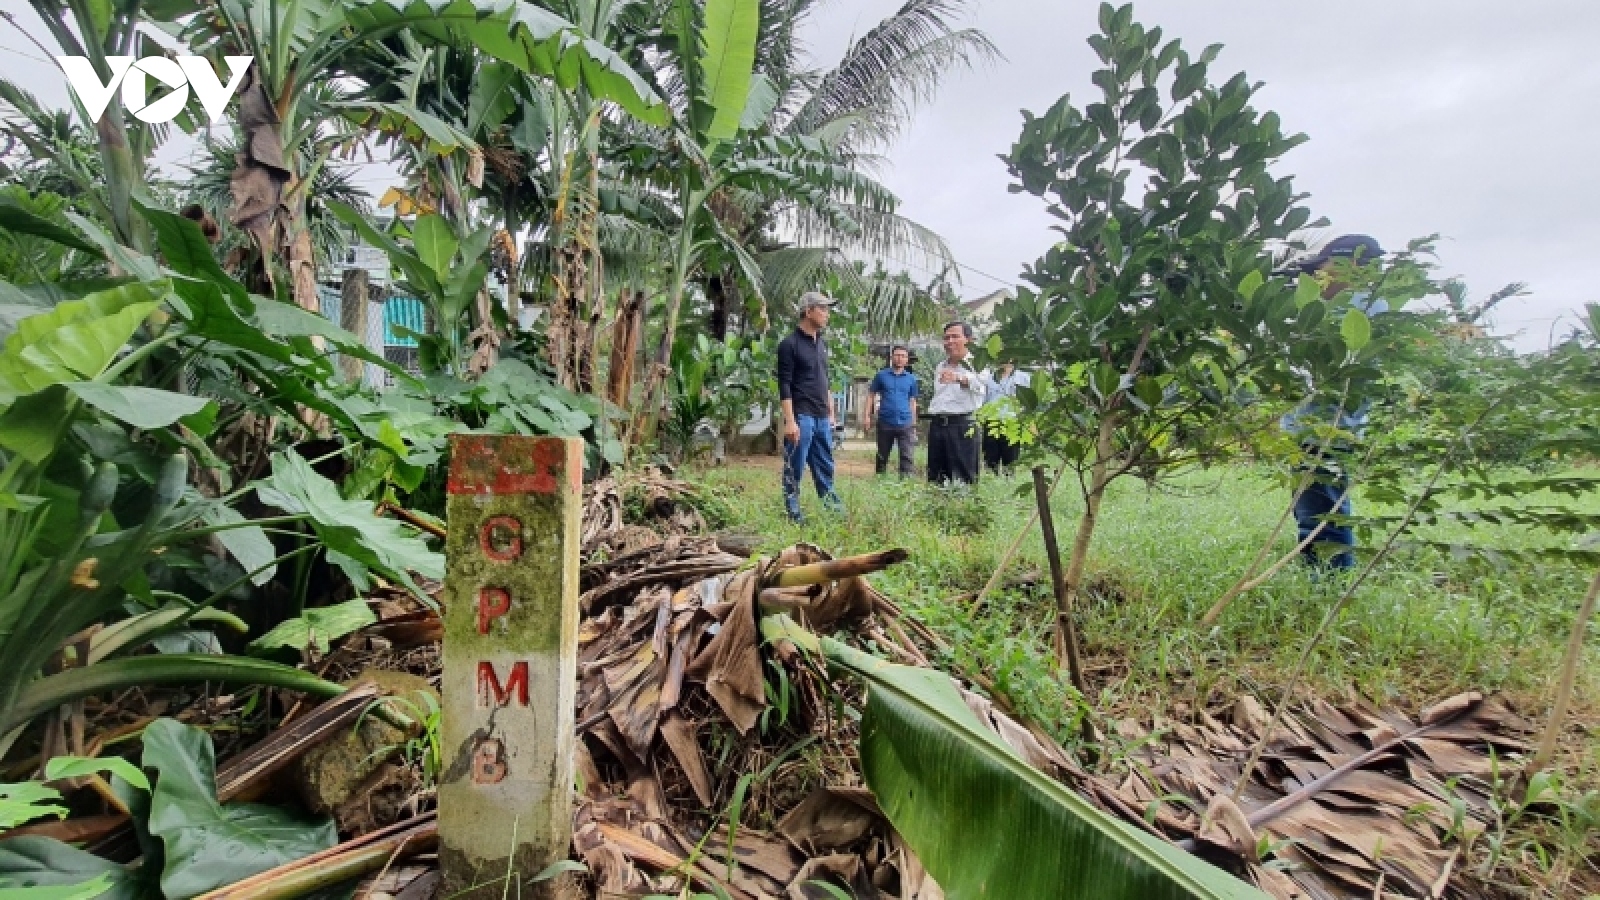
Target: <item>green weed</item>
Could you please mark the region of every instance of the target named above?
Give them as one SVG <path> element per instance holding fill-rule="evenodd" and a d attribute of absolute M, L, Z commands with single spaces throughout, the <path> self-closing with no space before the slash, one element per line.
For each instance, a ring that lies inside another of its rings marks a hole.
<path fill-rule="evenodd" d="M 1077 610 L 1095 709 L 1105 716 L 1132 709 L 1161 713 L 1172 703 L 1230 699 L 1244 690 L 1275 692 L 1342 584 L 1335 578 L 1316 582 L 1297 564 L 1234 603 L 1214 628 L 1200 629 L 1198 618 L 1244 571 L 1280 515 L 1289 493 L 1266 474 L 1241 465 L 1191 475 L 1174 490 L 1154 491 L 1132 482 L 1113 485 L 1089 560 L 1088 600 Z M 843 515 L 826 512 L 806 488 L 809 522 L 797 526 L 784 519 L 778 472 L 746 464 L 690 475 L 726 496 L 738 496 L 732 526 L 764 535 L 766 551 L 804 539 L 840 555 L 901 546 L 911 552 L 908 561 L 874 577 L 876 585 L 949 642 L 951 667 L 987 675 L 1011 704 L 1070 741 L 1075 735 L 1081 706 L 1056 674 L 1050 652 L 1054 605 L 1038 528 L 1026 537 L 1008 574 L 1033 577 L 1001 586 L 977 609 L 972 602 L 1035 507 L 1031 492 L 1019 492 L 1027 477 L 985 478 L 971 490 L 945 492 L 916 481 L 844 474 L 870 461 L 870 449 L 847 444 L 836 486 L 846 504 Z M 1421 547 L 1400 547 L 1359 590 L 1308 667 L 1309 688 L 1336 696 L 1354 687 L 1368 696 L 1418 705 L 1466 688 L 1503 691 L 1532 712 L 1556 663 L 1588 575 L 1574 566 L 1509 564 L 1497 569 Z M 1426 530 L 1425 538 L 1532 546 L 1541 538 L 1511 525 L 1479 529 L 1444 524 Z M 1054 512 L 1063 550 L 1068 548 L 1083 504 L 1069 478 L 1055 494 Z M 1600 669 L 1589 663 L 1582 682 L 1600 689 Z M 1384 512 L 1356 495 L 1357 512 Z M 1280 536 L 1280 553 L 1292 549 L 1293 534 Z M 1365 535 L 1363 545 L 1373 547 L 1382 536 Z"/>

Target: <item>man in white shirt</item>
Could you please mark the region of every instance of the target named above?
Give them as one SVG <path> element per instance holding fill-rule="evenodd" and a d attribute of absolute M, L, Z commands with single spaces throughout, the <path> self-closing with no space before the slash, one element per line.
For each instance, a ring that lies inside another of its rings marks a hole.
<path fill-rule="evenodd" d="M 943 346 L 947 357 L 934 370 L 934 390 L 926 415 L 930 422 L 927 477 L 931 483 L 957 481 L 971 485 L 978 479 L 980 436 L 974 417 L 975 411 L 982 405 L 985 394 L 983 379 L 970 364 L 967 347 L 974 336 L 971 326 L 964 322 L 951 322 L 943 330 Z"/>

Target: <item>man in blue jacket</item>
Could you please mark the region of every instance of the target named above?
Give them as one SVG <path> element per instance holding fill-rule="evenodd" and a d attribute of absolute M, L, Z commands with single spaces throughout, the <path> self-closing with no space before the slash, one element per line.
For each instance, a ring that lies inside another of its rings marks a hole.
<path fill-rule="evenodd" d="M 834 408 L 828 373 L 828 349 L 822 338 L 834 301 L 821 293 L 809 292 L 802 296 L 800 303 L 800 320 L 795 330 L 779 344 L 777 354 L 777 379 L 784 426 L 783 492 L 789 518 L 796 523 L 804 521 L 799 502 L 800 486 L 806 467 L 810 468 L 817 492 L 824 505 L 835 511 L 842 511 L 842 503 L 833 488 L 834 463 L 832 453 Z"/>
<path fill-rule="evenodd" d="M 1301 544 L 1311 540 L 1302 550 L 1302 560 L 1314 569 L 1349 570 L 1354 568 L 1356 539 L 1353 527 L 1338 520 L 1352 516 L 1352 482 L 1343 464 L 1352 449 L 1346 437 L 1359 441 L 1364 435 L 1370 403 L 1363 400 L 1352 409 L 1344 409 L 1336 403 L 1308 401 L 1282 417 L 1279 427 L 1299 440 L 1307 461 L 1301 472 L 1311 479 L 1295 499 L 1294 510 Z M 1333 239 L 1315 255 L 1294 265 L 1300 272 L 1322 278 L 1324 299 L 1333 299 L 1348 286 L 1332 277 L 1336 260 L 1361 267 L 1376 262 L 1384 253 L 1377 241 L 1367 235 L 1346 235 Z M 1362 291 L 1352 295 L 1352 303 L 1371 317 L 1389 311 L 1387 302 Z M 1332 426 L 1337 431 L 1331 439 L 1318 439 L 1315 430 Z"/>

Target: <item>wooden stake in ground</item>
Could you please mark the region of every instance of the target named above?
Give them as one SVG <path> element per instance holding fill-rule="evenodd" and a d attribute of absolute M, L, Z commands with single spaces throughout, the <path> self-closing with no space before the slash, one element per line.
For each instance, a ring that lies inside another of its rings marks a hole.
<path fill-rule="evenodd" d="M 448 571 L 445 585 L 441 732 L 443 756 L 438 792 L 442 896 L 470 900 L 570 898 L 577 894 L 569 875 L 538 883 L 532 878 L 553 862 L 567 857 L 571 834 L 579 558 L 583 445 L 579 438 L 455 435 L 448 486 Z"/>
<path fill-rule="evenodd" d="M 1078 642 L 1073 616 L 1072 599 L 1063 571 L 1050 506 L 1050 491 L 1043 467 L 1033 467 L 1032 472 L 1038 508 L 1038 517 L 1052 574 L 1052 585 L 1057 602 L 1057 625 L 1055 643 L 1058 666 L 1063 660 L 1067 664 L 1073 685 L 1086 699 L 1088 695 L 1082 672 Z"/>
<path fill-rule="evenodd" d="M 340 326 L 363 341 L 367 341 L 367 318 L 369 299 L 369 274 L 365 268 L 352 267 L 344 271 L 341 289 Z M 340 367 L 347 383 L 362 384 L 366 365 L 364 361 L 350 354 L 340 354 Z"/>
<path fill-rule="evenodd" d="M 1564 727 L 1568 707 L 1574 687 L 1579 663 L 1583 654 L 1584 640 L 1588 624 L 1593 617 L 1597 602 L 1600 598 L 1600 572 L 1597 572 L 1578 611 L 1566 650 L 1554 704 L 1549 721 L 1535 755 L 1529 766 L 1530 773 L 1539 771 L 1546 767 L 1553 757 L 1560 734 Z"/>

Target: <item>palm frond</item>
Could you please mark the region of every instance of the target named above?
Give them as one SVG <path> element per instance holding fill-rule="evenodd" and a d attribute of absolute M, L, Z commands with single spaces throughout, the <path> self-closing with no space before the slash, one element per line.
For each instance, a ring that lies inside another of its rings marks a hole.
<path fill-rule="evenodd" d="M 887 338 L 907 338 L 920 333 L 927 333 L 936 329 L 944 318 L 945 308 L 934 292 L 917 284 L 904 274 L 894 275 L 879 273 L 865 277 L 868 286 L 865 322 L 865 327 L 869 334 Z"/>
<path fill-rule="evenodd" d="M 851 230 L 838 229 L 831 220 L 809 207 L 798 205 L 786 208 L 777 218 L 778 231 L 787 239 L 804 246 L 822 245 L 835 247 L 854 257 L 898 264 L 932 272 L 958 269 L 954 254 L 942 236 L 927 227 L 896 213 L 840 202 L 833 210 L 848 217 L 853 226 Z"/>
<path fill-rule="evenodd" d="M 805 134 L 842 115 L 866 116 L 853 133 L 851 142 L 861 146 L 880 145 L 894 139 L 919 104 L 931 101 L 943 78 L 951 71 L 999 59 L 999 51 L 985 34 L 975 29 L 953 29 L 950 23 L 968 10 L 969 0 L 911 0 L 853 44 L 837 67 L 823 76 L 816 90 L 790 122 L 787 131 L 792 134 Z"/>
<path fill-rule="evenodd" d="M 657 270 L 662 259 L 669 258 L 671 250 L 669 235 L 659 229 L 645 225 L 627 216 L 602 212 L 595 220 L 606 278 L 620 282 L 638 282 Z"/>
<path fill-rule="evenodd" d="M 904 274 L 890 274 L 881 270 L 864 275 L 860 262 L 851 260 L 834 249 L 823 247 L 786 247 L 761 253 L 760 263 L 770 307 L 781 318 L 797 315 L 798 298 L 807 291 L 818 289 L 831 280 L 837 282 L 844 293 L 863 298 L 864 331 L 875 338 L 902 338 L 937 327 L 944 309 L 934 291 L 919 285 Z"/>

